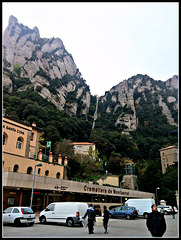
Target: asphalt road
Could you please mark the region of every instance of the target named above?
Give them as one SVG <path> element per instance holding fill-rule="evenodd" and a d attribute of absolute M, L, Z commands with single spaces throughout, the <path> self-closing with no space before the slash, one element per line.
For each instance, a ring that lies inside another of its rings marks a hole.
<path fill-rule="evenodd" d="M 147 238 L 152 237 L 148 230 L 146 226 L 146 220 L 142 218 L 133 220 L 119 219 L 110 219 L 108 227 L 109 233 L 104 235 L 104 230 L 100 220 L 102 219 L 97 219 L 97 224 L 94 228 L 94 234 L 88 234 L 88 229 L 80 226 L 68 227 L 62 224 L 49 224 L 43 225 L 38 222 L 32 227 L 25 226 L 19 227 L 15 227 L 12 225 L 4 225 L 2 231 L 2 237 L 5 238 L 64 238 Z M 177 213 L 176 219 L 172 219 L 172 215 L 165 216 L 167 227 L 166 233 L 164 234 L 163 238 L 179 238 L 179 216 Z"/>

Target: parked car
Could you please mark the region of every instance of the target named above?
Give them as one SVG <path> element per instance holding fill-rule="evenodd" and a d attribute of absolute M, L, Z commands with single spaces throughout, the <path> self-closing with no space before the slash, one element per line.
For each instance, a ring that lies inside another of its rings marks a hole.
<path fill-rule="evenodd" d="M 45 224 L 46 222 L 63 223 L 70 227 L 74 226 L 74 224 L 79 224 L 81 227 L 83 219 L 82 218 L 85 214 L 88 208 L 88 204 L 87 203 L 79 202 L 54 202 L 50 204 L 42 211 L 40 213 L 39 219 L 40 223 Z"/>
<path fill-rule="evenodd" d="M 13 206 L 15 207 L 10 207 L 4 210 L 3 213 L 3 224 L 9 224 L 9 223 L 13 224 L 18 227 L 22 224 L 26 224 L 30 226 L 33 226 L 35 222 L 35 214 L 33 210 L 31 208 L 27 207 L 19 207 Z"/>
<path fill-rule="evenodd" d="M 115 218 L 122 217 L 128 219 L 134 219 L 138 217 L 138 212 L 136 208 L 131 206 L 120 206 L 116 207 L 113 209 L 109 211 L 109 217 L 111 218 Z"/>
<path fill-rule="evenodd" d="M 95 211 L 95 215 L 97 216 L 101 216 L 102 214 L 100 205 L 93 205 L 93 207 Z"/>
<path fill-rule="evenodd" d="M 172 214 L 172 207 L 170 206 L 158 205 L 157 208 L 160 213 L 161 209 L 163 209 L 163 212 L 165 215 Z"/>

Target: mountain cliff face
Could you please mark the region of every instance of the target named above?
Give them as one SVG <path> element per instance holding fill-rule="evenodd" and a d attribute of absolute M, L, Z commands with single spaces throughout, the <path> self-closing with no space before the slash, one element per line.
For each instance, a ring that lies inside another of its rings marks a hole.
<path fill-rule="evenodd" d="M 123 132 L 128 133 L 137 129 L 140 120 L 139 115 L 140 111 L 146 111 L 150 108 L 150 113 L 154 114 L 153 111 L 154 109 L 158 108 L 158 113 L 163 115 L 167 117 L 168 124 L 177 126 L 178 121 L 177 117 L 178 105 L 178 76 L 174 76 L 165 82 L 160 81 L 156 81 L 146 75 L 137 74 L 137 75 L 130 78 L 121 82 L 115 86 L 100 99 L 99 110 L 100 108 L 99 115 L 101 119 L 101 115 L 107 113 L 110 117 L 115 116 L 114 122 L 116 126 L 122 125 Z M 146 116 L 143 124 L 148 124 L 149 120 Z"/>
<path fill-rule="evenodd" d="M 66 110 L 71 114 L 76 115 L 79 101 L 82 105 L 81 113 L 85 115 L 90 105 L 90 91 L 76 65 L 72 57 L 65 48 L 62 41 L 58 38 L 50 38 L 52 39 L 41 38 L 37 26 L 32 29 L 18 23 L 18 20 L 14 17 L 10 15 L 9 24 L 4 33 L 3 44 L 3 61 L 4 71 L 3 86 L 10 92 L 12 92 L 14 88 L 20 80 L 24 80 L 23 84 L 19 84 L 16 91 L 24 91 L 31 88 L 38 90 L 40 95 L 53 103 L 60 110 Z"/>
<path fill-rule="evenodd" d="M 39 95 L 51 102 L 60 110 L 64 110 L 71 115 L 87 118 L 88 114 L 93 116 L 96 108 L 96 117 L 95 126 L 112 122 L 115 128 L 119 128 L 121 132 L 129 134 L 129 132 L 137 129 L 140 124 L 149 124 L 149 114 L 164 115 L 167 119 L 168 124 L 177 126 L 178 122 L 178 76 L 174 76 L 165 82 L 155 80 L 146 75 L 137 74 L 113 87 L 105 95 L 100 97 L 97 106 L 95 98 L 93 103 L 89 87 L 85 82 L 71 55 L 66 50 L 61 39 L 57 38 L 45 39 L 47 38 L 41 38 L 37 26 L 32 29 L 19 23 L 15 17 L 11 16 L 9 20 L 9 24 L 4 33 L 3 42 L 3 87 L 10 94 L 17 91 L 37 91 Z M 145 115 L 144 120 L 143 118 L 143 112 Z"/>

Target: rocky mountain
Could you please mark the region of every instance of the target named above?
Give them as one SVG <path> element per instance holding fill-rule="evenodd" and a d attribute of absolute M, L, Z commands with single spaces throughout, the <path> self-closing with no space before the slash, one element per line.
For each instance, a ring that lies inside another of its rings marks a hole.
<path fill-rule="evenodd" d="M 72 56 L 67 52 L 61 39 L 57 38 L 45 39 L 47 38 L 41 38 L 37 26 L 31 29 L 26 26 L 19 24 L 17 19 L 13 16 L 10 15 L 9 24 L 4 33 L 3 42 L 3 68 L 4 72 L 3 79 L 3 87 L 11 93 L 13 90 L 22 91 L 32 88 L 38 91 L 42 97 L 51 101 L 60 110 L 66 110 L 71 114 L 76 115 L 78 107 L 78 103 L 81 104 L 81 114 L 85 115 L 90 105 L 90 91 L 74 61 Z"/>
<path fill-rule="evenodd" d="M 97 100 L 96 96 L 92 96 L 89 88 L 76 65 L 71 54 L 66 50 L 61 39 L 57 38 L 41 38 L 37 26 L 32 29 L 19 23 L 15 16 L 10 16 L 9 23 L 4 33 L 3 40 L 3 84 L 4 90 L 10 94 L 15 92 L 24 91 L 37 91 L 41 97 L 53 103 L 59 110 L 63 110 L 72 115 L 85 118 L 89 115 L 96 116 L 94 123 L 95 127 L 109 124 L 123 132 L 129 134 L 129 132 L 137 129 L 140 123 L 144 125 L 149 124 L 149 114 L 156 114 L 156 116 L 165 116 L 168 124 L 177 126 L 178 122 L 178 76 L 173 76 L 165 82 L 159 80 L 155 80 L 146 75 L 138 74 L 127 79 L 112 88 Z"/>
<path fill-rule="evenodd" d="M 149 114 L 143 119 L 139 118 L 140 114 L 149 110 L 152 115 L 157 108 L 157 114 L 164 115 L 167 119 L 167 123 L 171 125 L 177 126 L 178 122 L 178 76 L 175 75 L 171 78 L 164 82 L 155 80 L 146 75 L 137 74 L 137 75 L 130 78 L 121 82 L 117 86 L 112 87 L 110 91 L 106 92 L 105 96 L 101 97 L 99 105 L 99 112 L 98 114 L 102 122 L 102 119 L 101 115 L 106 114 L 111 118 L 115 117 L 113 121 L 116 126 L 121 125 L 124 133 L 128 133 L 137 129 L 139 122 L 144 120 L 143 124 L 149 124 Z"/>

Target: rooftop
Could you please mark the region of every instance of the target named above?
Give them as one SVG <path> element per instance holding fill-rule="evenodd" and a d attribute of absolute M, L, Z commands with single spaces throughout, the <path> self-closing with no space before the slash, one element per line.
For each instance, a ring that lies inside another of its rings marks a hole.
<path fill-rule="evenodd" d="M 70 144 L 74 145 L 96 145 L 94 143 L 82 142 L 74 142 Z"/>
<path fill-rule="evenodd" d="M 170 147 L 163 148 L 158 151 L 161 151 L 173 148 L 178 148 L 175 146 L 168 146 Z"/>

